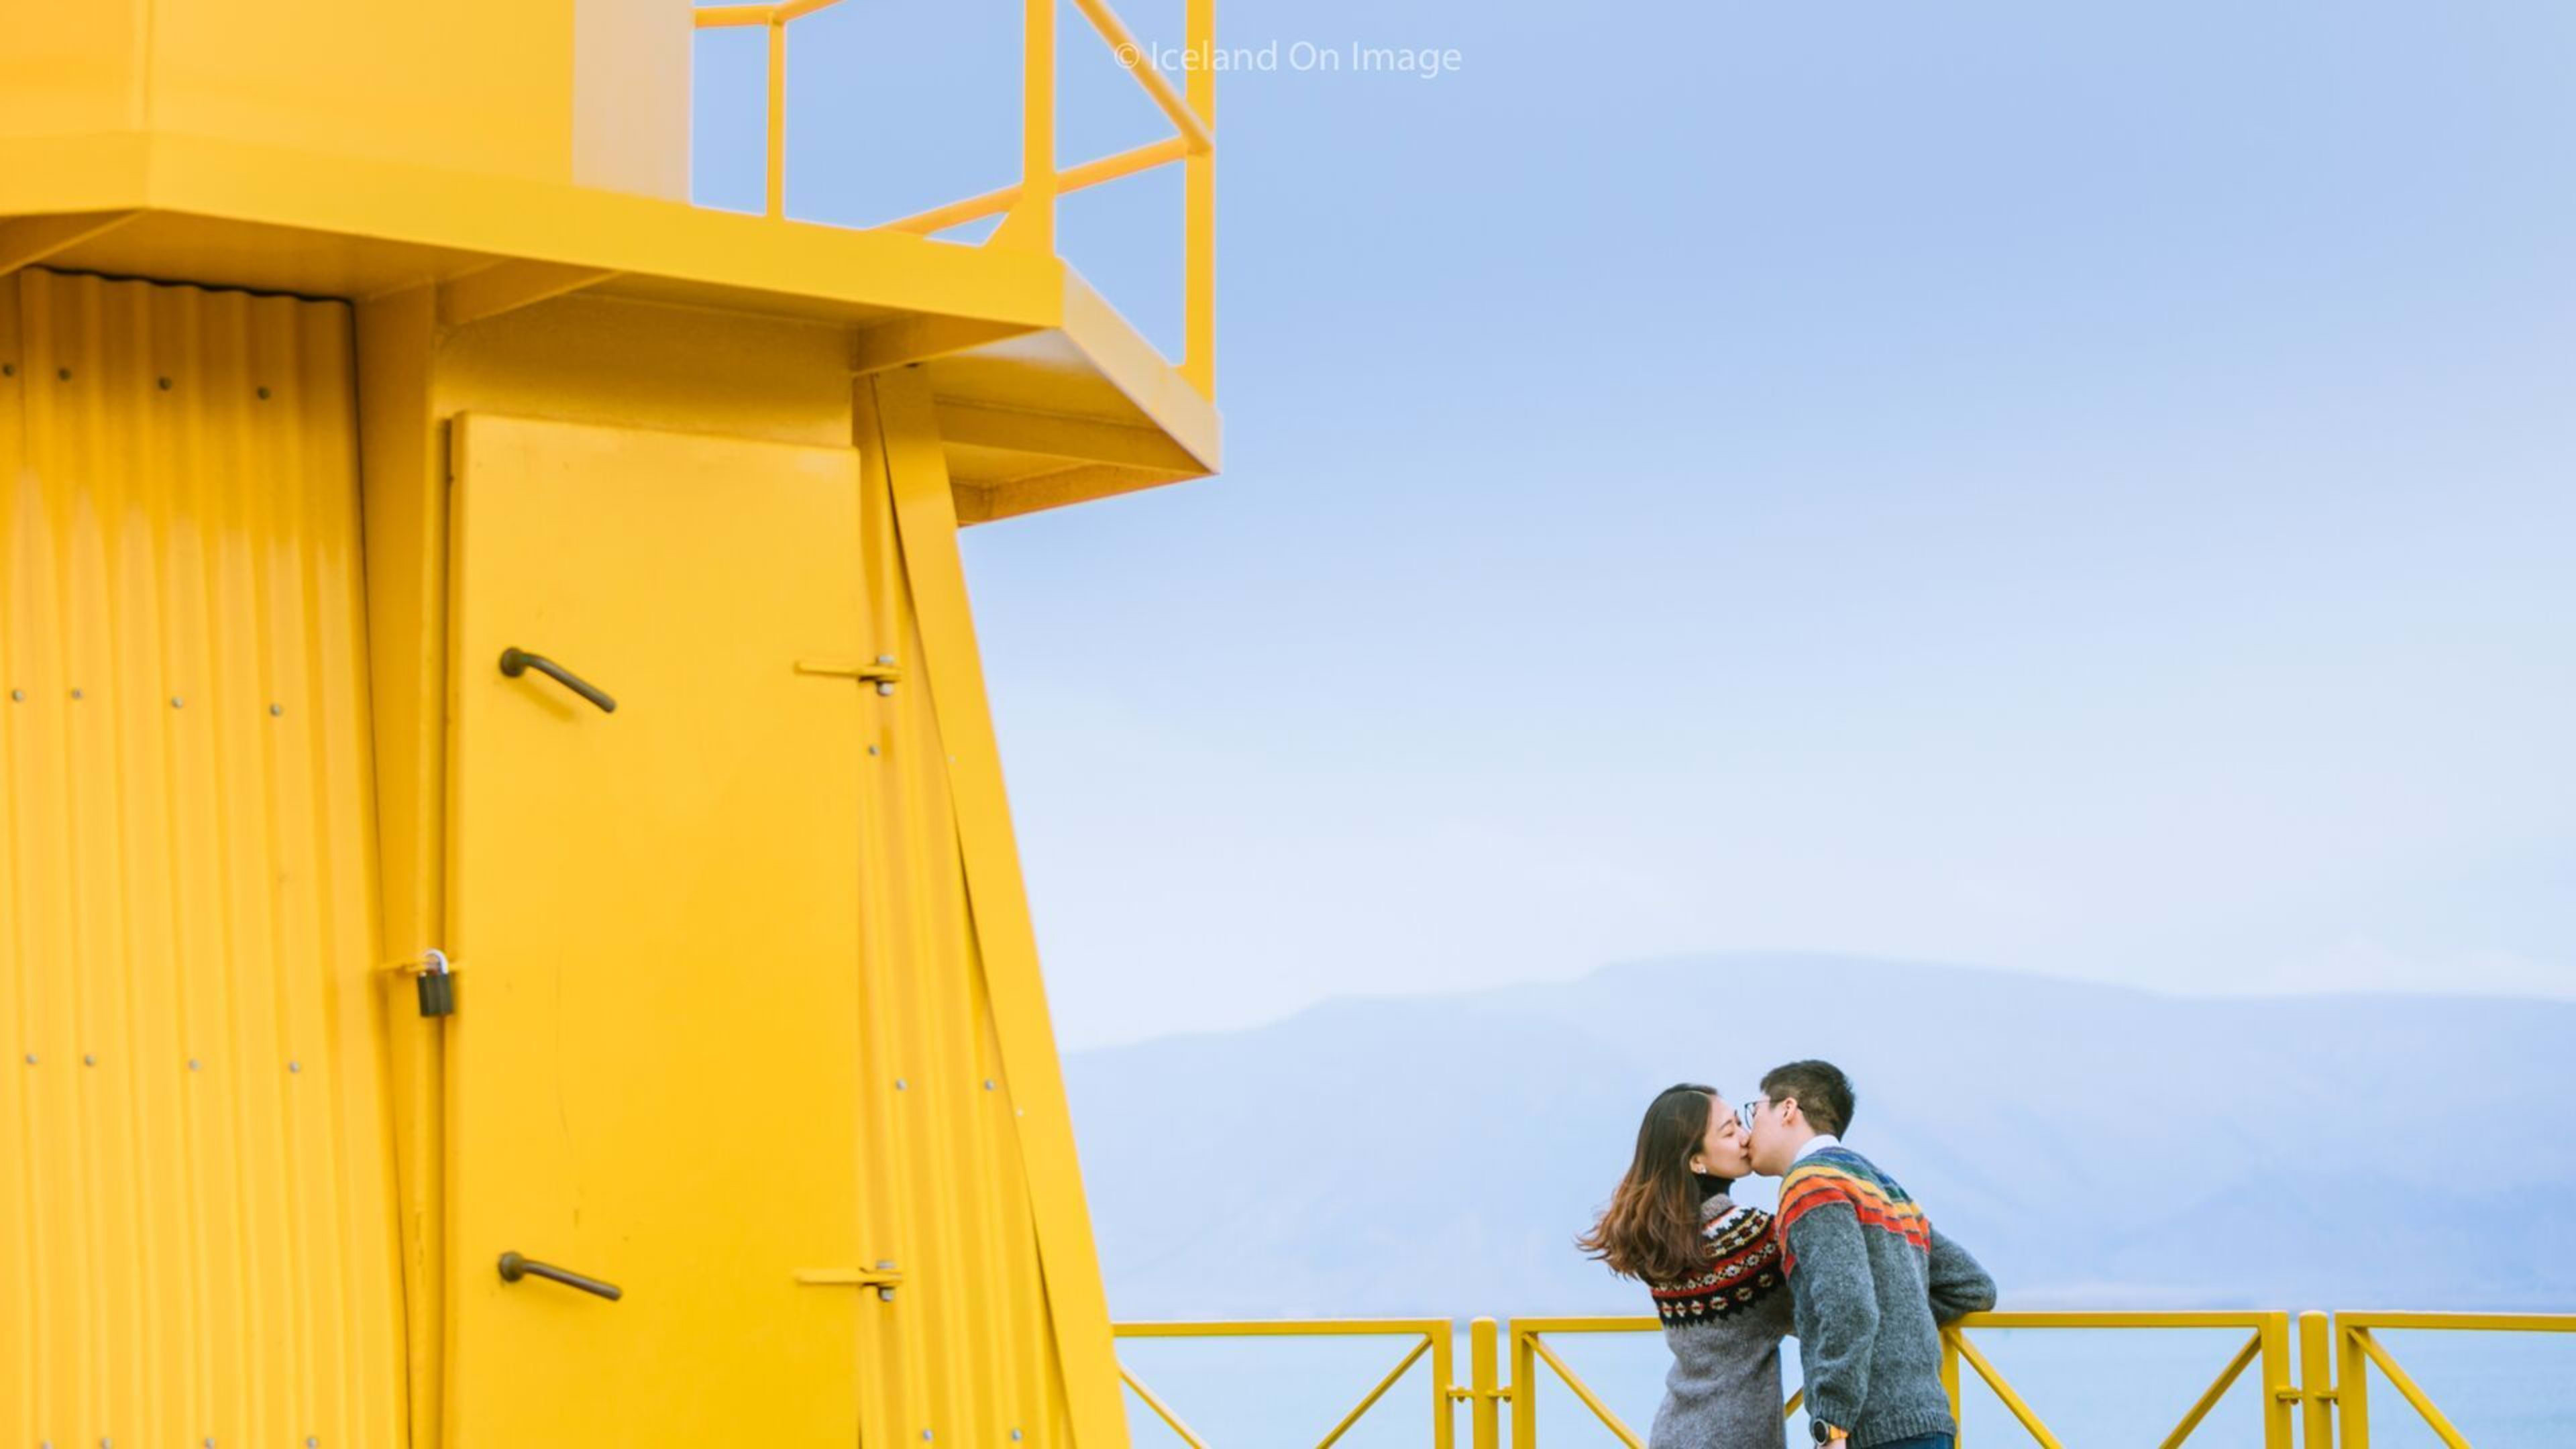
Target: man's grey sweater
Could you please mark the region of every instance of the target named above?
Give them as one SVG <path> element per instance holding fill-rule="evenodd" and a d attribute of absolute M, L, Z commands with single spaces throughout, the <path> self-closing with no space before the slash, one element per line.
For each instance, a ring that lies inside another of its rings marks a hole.
<path fill-rule="evenodd" d="M 1851 1449 L 1862 1449 L 1918 1436 L 1958 1432 L 1941 1380 L 1940 1324 L 1994 1306 L 1994 1282 L 1966 1252 L 1936 1231 L 1900 1186 L 1857 1153 L 1835 1145 L 1799 1160 L 1783 1178 L 1778 1216 L 1804 1370 L 1807 1411 L 1813 1419 L 1848 1431 Z"/>
<path fill-rule="evenodd" d="M 1649 1284 L 1673 1358 L 1666 1393 L 1648 1436 L 1648 1449 L 1782 1449 L 1785 1445 L 1779 1341 L 1790 1329 L 1792 1309 L 1770 1214 L 1733 1204 L 1719 1179 L 1703 1179 L 1702 1266 L 1692 1277 L 1675 1284 Z"/>

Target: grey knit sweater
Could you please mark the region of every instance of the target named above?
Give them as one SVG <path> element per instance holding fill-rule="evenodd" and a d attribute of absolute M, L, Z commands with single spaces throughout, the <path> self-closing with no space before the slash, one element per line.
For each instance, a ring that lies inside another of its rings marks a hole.
<path fill-rule="evenodd" d="M 1791 1326 L 1791 1302 L 1770 1214 L 1735 1205 L 1713 1178 L 1703 1186 L 1716 1188 L 1702 1205 L 1703 1266 L 1693 1277 L 1679 1283 L 1649 1284 L 1674 1361 L 1648 1439 L 1649 1449 L 1783 1449 L 1785 1438 L 1779 1341 Z"/>
<path fill-rule="evenodd" d="M 1836 1145 L 1798 1161 L 1781 1181 L 1779 1221 L 1805 1376 L 1806 1407 L 1813 1418 L 1849 1431 L 1851 1449 L 1864 1449 L 1916 1436 L 1958 1432 L 1940 1378 L 1939 1324 L 1994 1306 L 1995 1285 L 1974 1259 L 1936 1231 L 1899 1185 L 1854 1151 Z"/>

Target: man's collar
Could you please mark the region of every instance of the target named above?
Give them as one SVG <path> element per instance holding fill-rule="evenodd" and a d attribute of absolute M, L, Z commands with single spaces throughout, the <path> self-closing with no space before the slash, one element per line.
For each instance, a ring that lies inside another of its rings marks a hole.
<path fill-rule="evenodd" d="M 1841 1145 L 1838 1136 L 1831 1134 L 1818 1134 L 1802 1146 L 1793 1158 L 1793 1162 L 1801 1161 L 1815 1154 Z"/>

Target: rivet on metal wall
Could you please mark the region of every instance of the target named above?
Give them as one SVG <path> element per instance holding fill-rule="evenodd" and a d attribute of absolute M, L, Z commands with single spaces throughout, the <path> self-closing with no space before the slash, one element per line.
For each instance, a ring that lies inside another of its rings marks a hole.
<path fill-rule="evenodd" d="M 16 373 L 15 364 L 0 364 L 0 377 L 14 377 Z"/>
<path fill-rule="evenodd" d="M 16 689 L 11 690 L 11 698 L 12 702 L 23 702 L 24 698 L 24 690 Z"/>
<path fill-rule="evenodd" d="M 988 1091 L 992 1091 L 997 1089 L 997 1083 L 992 1079 L 986 1079 L 983 1083 L 983 1088 Z"/>
<path fill-rule="evenodd" d="M 929 1441 L 934 1438 L 934 1434 L 932 1430 L 926 1428 L 921 1433 L 921 1438 L 925 1441 Z"/>
<path fill-rule="evenodd" d="M 1016 1442 L 1022 1440 L 1022 1431 L 1017 1428 L 1013 1428 L 1010 1432 L 1010 1439 Z"/>
<path fill-rule="evenodd" d="M 184 708 L 184 699 L 179 696 L 173 696 L 170 702 L 173 709 Z"/>
<path fill-rule="evenodd" d="M 169 391 L 173 388 L 173 380 L 167 376 L 162 376 L 157 379 L 158 390 Z"/>
<path fill-rule="evenodd" d="M 282 716 L 284 712 L 282 704 L 278 703 L 272 703 L 269 708 L 269 712 L 272 717 L 277 717 Z"/>
<path fill-rule="evenodd" d="M 908 1089 L 908 1084 L 906 1079 L 897 1078 L 894 1084 L 896 1090 L 900 1091 L 904 1091 Z M 31 1056 L 30 1060 L 32 1063 L 33 1059 Z"/>
<path fill-rule="evenodd" d="M 70 697 L 76 701 L 81 700 L 85 697 L 83 689 L 78 688 L 74 688 L 71 692 Z"/>
<path fill-rule="evenodd" d="M 192 1058 L 188 1062 L 188 1069 L 193 1072 L 201 1070 L 201 1062 L 197 1059 Z"/>
<path fill-rule="evenodd" d="M 257 389 L 257 397 L 264 401 L 270 399 L 271 395 L 270 389 L 264 386 Z"/>
<path fill-rule="evenodd" d="M 26 1064 L 33 1066 L 39 1064 L 39 1058 L 37 1054 L 31 1052 L 26 1054 L 25 1058 Z"/>
<path fill-rule="evenodd" d="M 66 367 L 58 368 L 58 380 L 68 382 L 72 377 L 72 373 L 70 369 Z"/>
<path fill-rule="evenodd" d="M 300 1061 L 291 1060 L 288 1065 L 290 1073 L 300 1074 Z"/>
<path fill-rule="evenodd" d="M 95 1054 L 85 1054 L 83 1060 L 85 1066 L 95 1067 L 97 1061 Z"/>

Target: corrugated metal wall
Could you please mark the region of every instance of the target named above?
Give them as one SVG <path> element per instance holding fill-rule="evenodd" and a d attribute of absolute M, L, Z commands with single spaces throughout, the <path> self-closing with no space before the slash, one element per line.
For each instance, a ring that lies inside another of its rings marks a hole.
<path fill-rule="evenodd" d="M 402 1441 L 402 1339 L 374 916 L 374 861 L 349 314 L 342 305 L 28 271 L 0 289 L 0 759 L 0 1186 L 0 1439 L 23 1445 L 389 1445 Z"/>

